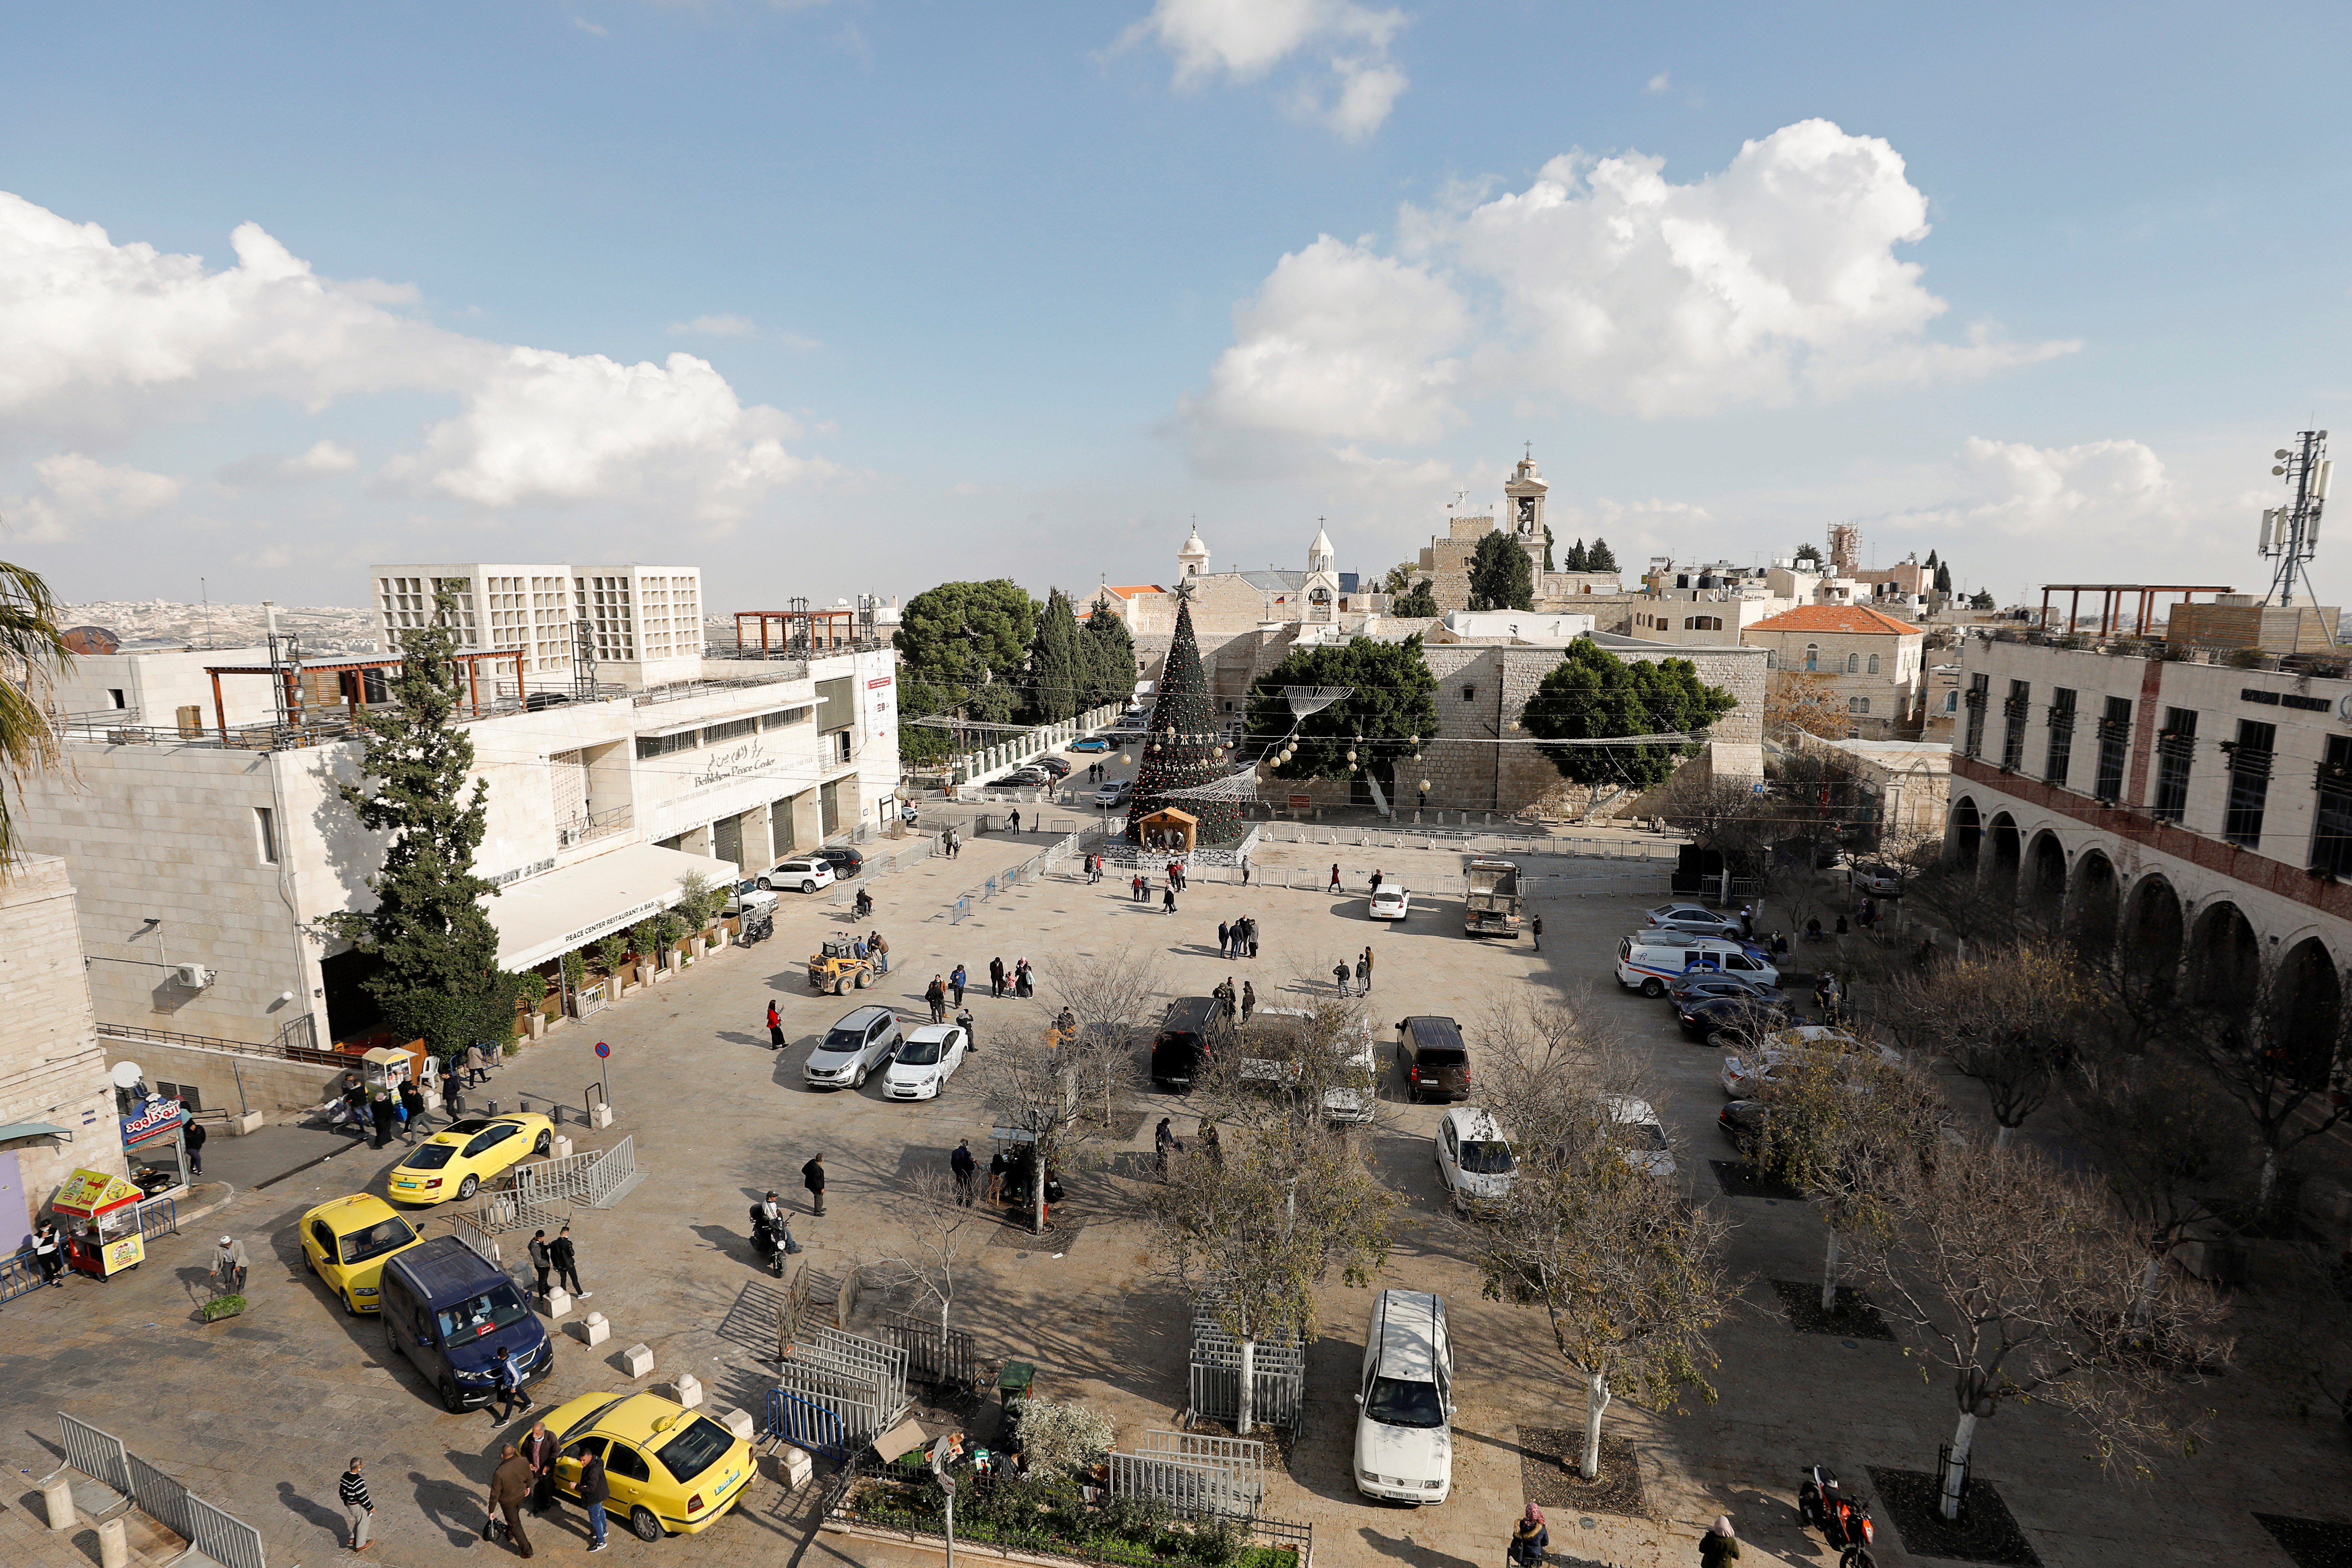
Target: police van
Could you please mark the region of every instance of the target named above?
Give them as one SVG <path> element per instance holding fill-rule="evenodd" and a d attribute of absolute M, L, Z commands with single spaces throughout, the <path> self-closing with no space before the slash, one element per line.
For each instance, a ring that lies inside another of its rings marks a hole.
<path fill-rule="evenodd" d="M 1622 984 L 1653 998 L 1663 994 L 1666 983 L 1694 968 L 1716 970 L 1766 985 L 1778 984 L 1778 970 L 1740 942 L 1718 938 L 1702 938 L 1661 928 L 1651 928 L 1622 939 L 1615 973 Z"/>

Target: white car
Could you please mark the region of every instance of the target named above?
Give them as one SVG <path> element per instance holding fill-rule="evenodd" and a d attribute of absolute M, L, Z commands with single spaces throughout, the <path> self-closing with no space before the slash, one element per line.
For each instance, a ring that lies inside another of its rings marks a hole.
<path fill-rule="evenodd" d="M 929 1025 L 915 1029 L 898 1048 L 884 1077 L 884 1096 L 890 1100 L 917 1100 L 937 1099 L 947 1081 L 963 1062 L 967 1050 L 966 1030 L 956 1025 Z"/>
<path fill-rule="evenodd" d="M 1647 1101 L 1631 1097 L 1610 1095 L 1605 1102 L 1617 1125 L 1618 1140 L 1624 1144 L 1623 1156 L 1631 1163 L 1660 1178 L 1674 1176 L 1676 1166 L 1663 1128 L 1652 1106 Z"/>
<path fill-rule="evenodd" d="M 730 889 L 722 913 L 731 917 L 771 908 L 779 902 L 781 896 L 769 889 L 761 879 L 752 879 L 737 882 Z"/>
<path fill-rule="evenodd" d="M 873 1068 L 890 1060 L 902 1040 L 899 1020 L 888 1007 L 866 1005 L 845 1016 L 819 1040 L 803 1067 L 804 1080 L 811 1089 L 861 1088 Z"/>
<path fill-rule="evenodd" d="M 1401 885 L 1384 883 L 1378 892 L 1371 896 L 1369 911 L 1370 917 L 1378 920 L 1403 920 L 1410 912 L 1410 893 Z"/>
<path fill-rule="evenodd" d="M 1455 1210 L 1466 1214 L 1496 1208 L 1507 1195 L 1516 1176 L 1516 1158 L 1507 1134 L 1491 1113 L 1475 1105 L 1451 1107 L 1444 1115 L 1433 1149 L 1439 1179 Z"/>
<path fill-rule="evenodd" d="M 1696 903 L 1676 902 L 1645 910 L 1645 920 L 1649 925 L 1707 936 L 1738 939 L 1740 934 L 1740 923 L 1736 916 L 1724 915 Z"/>
<path fill-rule="evenodd" d="M 1768 1038 L 1785 1043 L 1779 1045 L 1767 1044 L 1758 1050 L 1726 1057 L 1718 1082 L 1728 1099 L 1754 1099 L 1774 1081 L 1774 1069 L 1796 1058 L 1800 1047 L 1831 1044 L 1856 1052 L 1874 1049 L 1882 1060 L 1893 1065 L 1901 1062 L 1901 1054 L 1888 1047 L 1871 1045 L 1843 1030 L 1821 1025 L 1802 1025 L 1778 1031 Z"/>
<path fill-rule="evenodd" d="M 1443 1300 L 1433 1294 L 1398 1289 L 1381 1292 L 1372 1308 L 1357 1399 L 1360 1409 L 1353 1457 L 1359 1491 L 1369 1497 L 1416 1506 L 1443 1503 L 1450 1496 L 1454 1364 Z"/>
<path fill-rule="evenodd" d="M 808 856 L 790 858 L 777 864 L 756 880 L 760 887 L 793 889 L 805 894 L 831 886 L 836 879 L 831 864 L 821 857 Z"/>

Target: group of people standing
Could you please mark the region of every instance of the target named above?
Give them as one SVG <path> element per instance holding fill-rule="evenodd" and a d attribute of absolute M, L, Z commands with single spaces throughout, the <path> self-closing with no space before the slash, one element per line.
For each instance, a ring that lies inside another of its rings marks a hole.
<path fill-rule="evenodd" d="M 992 997 L 1002 999 L 1009 994 L 1021 1000 L 1034 996 L 1034 971 L 1025 956 L 1018 959 L 1009 971 L 1000 957 L 992 957 L 989 968 Z M 961 989 L 956 999 L 961 1005 Z M 962 972 L 959 963 L 958 972 Z"/>
<path fill-rule="evenodd" d="M 1258 928 L 1255 918 L 1244 916 L 1231 922 L 1219 922 L 1218 931 L 1219 957 L 1228 960 L 1249 958 L 1254 959 L 1258 956 Z"/>
<path fill-rule="evenodd" d="M 1374 960 L 1373 950 L 1368 945 L 1356 959 L 1352 968 L 1355 989 L 1351 994 L 1349 984 L 1351 973 L 1349 964 L 1345 960 L 1336 963 L 1332 971 L 1339 994 L 1344 998 L 1351 994 L 1368 995 L 1370 990 Z"/>
<path fill-rule="evenodd" d="M 1256 999 L 1252 983 L 1244 981 L 1239 992 L 1235 992 L 1233 976 L 1228 976 L 1211 994 L 1221 1004 L 1224 1016 L 1236 1019 L 1244 1025 L 1248 1022 L 1256 1006 Z"/>

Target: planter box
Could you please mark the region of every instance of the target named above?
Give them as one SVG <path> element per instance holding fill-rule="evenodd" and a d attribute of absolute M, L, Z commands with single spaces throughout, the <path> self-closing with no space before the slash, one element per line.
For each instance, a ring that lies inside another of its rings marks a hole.
<path fill-rule="evenodd" d="M 244 1314 L 249 1305 L 247 1300 L 238 1295 L 215 1299 L 205 1303 L 200 1310 L 203 1320 L 207 1323 L 224 1321 Z"/>

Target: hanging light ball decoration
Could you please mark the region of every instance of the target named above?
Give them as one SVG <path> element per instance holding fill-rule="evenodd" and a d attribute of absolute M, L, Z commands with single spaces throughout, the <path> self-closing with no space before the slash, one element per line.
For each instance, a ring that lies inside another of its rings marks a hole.
<path fill-rule="evenodd" d="M 1424 778 L 1418 781 L 1418 790 L 1424 795 L 1432 788 L 1431 781 Z"/>

